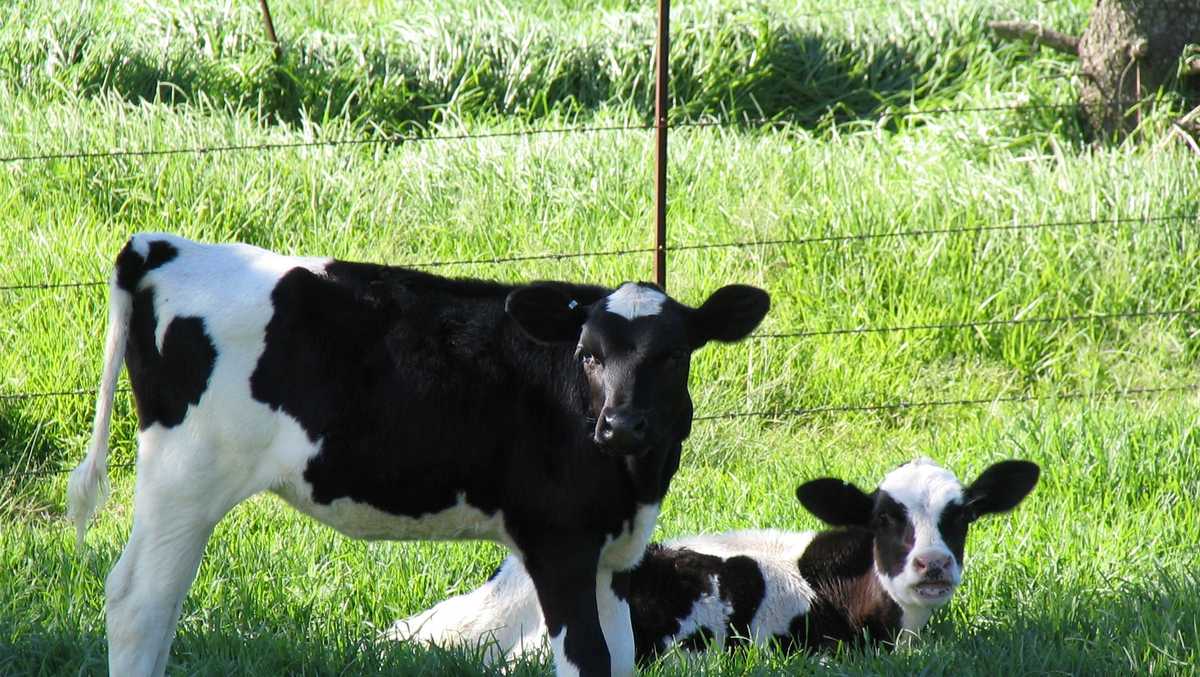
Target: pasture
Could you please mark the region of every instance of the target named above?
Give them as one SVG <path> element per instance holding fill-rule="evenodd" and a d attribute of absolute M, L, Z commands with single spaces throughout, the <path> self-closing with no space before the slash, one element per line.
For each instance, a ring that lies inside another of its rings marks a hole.
<path fill-rule="evenodd" d="M 1075 65 L 1052 54 L 989 38 L 983 22 L 1015 14 L 1079 28 L 1090 1 L 981 0 L 854 2 L 705 0 L 681 4 L 673 23 L 676 120 L 774 120 L 779 124 L 688 125 L 672 131 L 670 183 L 670 293 L 691 304 L 729 281 L 763 286 L 772 303 L 760 337 L 696 354 L 691 379 L 697 417 L 655 537 L 753 527 L 818 528 L 793 498 L 799 482 L 830 474 L 870 487 L 902 460 L 930 455 L 966 479 L 1003 457 L 1041 464 L 1043 481 L 1013 514 L 981 522 L 970 531 L 963 588 L 914 645 L 896 652 L 848 651 L 823 660 L 758 651 L 656 662 L 647 674 L 1194 674 L 1200 657 L 1200 435 L 1197 426 L 1200 164 L 1189 150 L 1155 141 L 1170 115 L 1148 116 L 1145 135 L 1115 147 L 1089 145 L 1072 113 Z M 112 469 L 113 494 L 79 554 L 64 514 L 65 473 L 84 456 L 100 368 L 106 301 L 103 286 L 36 286 L 100 282 L 130 232 L 168 231 L 209 241 L 243 241 L 290 253 L 402 264 L 446 262 L 436 272 L 511 280 L 559 278 L 610 284 L 652 276 L 648 253 L 603 254 L 651 245 L 652 133 L 639 129 L 499 136 L 510 131 L 641 125 L 649 118 L 654 7 L 629 1 L 350 3 L 272 2 L 285 60 L 274 67 L 253 3 L 95 1 L 76 5 L 20 0 L 0 10 L 0 393 L 0 675 L 104 674 L 103 581 L 129 534 L 133 470 Z M 424 651 L 377 639 L 392 622 L 480 584 L 505 555 L 492 544 L 368 543 L 349 540 L 263 495 L 240 506 L 219 525 L 184 608 L 170 674 L 490 674 L 470 652 Z M 45 153 L 285 144 L 395 133 L 483 138 L 71 159 L 16 159 Z M 112 465 L 132 462 L 136 426 L 128 393 L 122 393 L 114 423 Z M 549 661 L 517 665 L 512 674 L 547 674 Z M 490 263 L 530 253 L 565 256 Z"/>

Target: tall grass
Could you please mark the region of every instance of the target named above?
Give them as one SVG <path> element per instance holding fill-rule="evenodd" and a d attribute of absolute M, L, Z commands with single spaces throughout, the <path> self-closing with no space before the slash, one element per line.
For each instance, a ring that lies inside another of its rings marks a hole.
<path fill-rule="evenodd" d="M 838 5 L 720 1 L 681 4 L 674 25 L 678 116 L 776 116 L 777 127 L 685 128 L 671 134 L 671 246 L 961 228 L 961 233 L 672 251 L 669 290 L 688 304 L 732 280 L 762 285 L 774 296 L 765 332 L 1154 310 L 1189 311 L 1169 316 L 745 341 L 698 353 L 691 386 L 699 414 L 1030 394 L 1037 402 L 698 421 L 665 506 L 659 537 L 746 527 L 815 528 L 791 497 L 796 483 L 828 473 L 869 487 L 894 463 L 930 455 L 968 478 L 996 459 L 1022 456 L 1043 465 L 1043 483 L 1017 512 L 972 528 L 966 585 L 921 643 L 894 653 L 850 651 L 821 661 L 760 651 L 656 662 L 649 674 L 1026 674 L 1194 674 L 1198 659 L 1200 484 L 1195 394 L 1060 401 L 1055 396 L 1197 382 L 1200 167 L 1186 150 L 1132 143 L 1112 148 L 1087 147 L 1069 111 L 1041 108 L 875 119 L 893 106 L 967 106 L 1070 100 L 1074 66 L 1021 45 L 996 45 L 980 28 L 986 16 L 1022 13 L 1078 28 L 1089 3 L 879 3 L 844 13 L 806 16 Z M 272 3 L 285 44 L 285 63 L 273 64 L 251 3 L 90 3 L 60 7 L 24 0 L 0 8 L 0 155 L 269 143 L 353 137 L 418 126 L 431 135 L 639 121 L 647 109 L 652 9 L 640 2 L 497 3 L 480 8 L 459 0 L 421 6 L 358 0 L 347 9 L 296 0 Z M 0 165 L 0 285 L 104 280 L 114 254 L 131 231 L 164 230 L 212 241 L 240 240 L 287 252 L 396 263 L 645 248 L 651 221 L 651 136 L 643 131 L 105 159 L 10 162 Z M 489 674 L 470 653 L 419 650 L 376 640 L 387 623 L 479 584 L 503 555 L 498 547 L 478 544 L 366 544 L 341 538 L 264 497 L 247 502 L 220 523 L 185 609 L 171 669 L 182 674 Z M 64 478 L 12 474 L 69 466 L 81 458 L 90 422 L 91 397 L 0 399 L 0 674 L 101 674 L 104 670 L 103 578 L 128 537 L 133 474 L 114 470 L 114 498 L 90 535 L 91 553 L 75 554 L 63 512 Z M 106 304 L 102 287 L 0 291 L 0 394 L 90 387 L 97 377 Z M 568 278 L 612 284 L 649 276 L 649 254 L 439 267 L 438 272 L 503 279 Z M 133 460 L 135 422 L 127 396 L 121 396 L 113 433 L 114 464 Z M 1030 230 L 978 230 L 989 226 L 1064 221 L 1091 223 Z M 516 674 L 546 674 L 548 662 L 518 665 Z M 1114 222 L 1144 216 L 1177 216 L 1176 222 Z"/>
<path fill-rule="evenodd" d="M 366 13 L 331 12 L 301 1 L 276 3 L 275 12 L 284 45 L 283 59 L 276 64 L 252 2 L 83 2 L 66 11 L 43 0 L 21 0 L 9 6 L 0 31 L 0 82 L 47 97 L 115 93 L 124 99 L 234 109 L 285 122 L 346 120 L 391 133 L 446 120 L 502 116 L 533 121 L 551 115 L 575 118 L 606 109 L 644 120 L 653 108 L 654 3 L 629 3 L 581 13 L 567 3 L 536 9 L 530 4 L 438 2 L 426 7 L 369 5 Z M 1070 99 L 1066 82 L 1007 77 L 1029 54 L 1023 46 L 998 48 L 985 33 L 985 20 L 1020 8 L 1061 24 L 1080 23 L 1084 10 L 1071 4 L 1047 6 L 1011 0 L 1005 5 L 987 5 L 961 0 L 945 3 L 907 2 L 832 13 L 822 4 L 767 3 L 754 0 L 708 0 L 679 6 L 672 35 L 672 93 L 677 119 L 719 117 L 784 119 L 808 126 L 868 118 L 900 105 L 946 105 L 971 90 L 1008 100 Z"/>

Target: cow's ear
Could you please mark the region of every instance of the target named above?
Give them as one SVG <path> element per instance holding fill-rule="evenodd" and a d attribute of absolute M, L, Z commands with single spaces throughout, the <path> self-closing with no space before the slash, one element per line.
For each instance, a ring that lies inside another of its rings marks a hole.
<path fill-rule="evenodd" d="M 797 488 L 796 495 L 803 507 L 819 519 L 832 526 L 865 526 L 869 524 L 874 507 L 874 499 L 854 485 L 839 479 L 831 478 L 821 478 L 804 483 Z"/>
<path fill-rule="evenodd" d="M 770 298 L 766 291 L 746 285 L 728 285 L 717 290 L 699 307 L 692 311 L 689 318 L 689 334 L 693 348 L 697 348 L 710 341 L 733 342 L 742 339 L 757 327 L 769 309 Z"/>
<path fill-rule="evenodd" d="M 528 336 L 541 343 L 575 342 L 579 340 L 581 328 L 587 317 L 587 307 L 570 298 L 564 290 L 556 286 L 544 284 L 536 284 L 519 288 L 509 293 L 505 305 L 506 312 Z"/>
<path fill-rule="evenodd" d="M 987 468 L 965 491 L 965 502 L 972 519 L 988 514 L 1008 511 L 1016 507 L 1034 488 L 1040 476 L 1040 467 L 1032 462 L 1017 460 L 1007 460 L 995 464 Z"/>

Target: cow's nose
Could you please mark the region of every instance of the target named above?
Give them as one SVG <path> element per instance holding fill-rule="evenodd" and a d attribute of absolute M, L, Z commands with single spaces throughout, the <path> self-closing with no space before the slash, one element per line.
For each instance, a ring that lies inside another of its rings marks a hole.
<path fill-rule="evenodd" d="M 913 566 L 918 573 L 933 576 L 949 569 L 951 565 L 951 559 L 950 555 L 940 552 L 923 552 L 914 557 Z"/>
<path fill-rule="evenodd" d="M 616 411 L 602 414 L 597 437 L 599 441 L 606 446 L 623 451 L 638 451 L 645 444 L 648 427 L 648 421 L 646 416 L 638 412 Z"/>

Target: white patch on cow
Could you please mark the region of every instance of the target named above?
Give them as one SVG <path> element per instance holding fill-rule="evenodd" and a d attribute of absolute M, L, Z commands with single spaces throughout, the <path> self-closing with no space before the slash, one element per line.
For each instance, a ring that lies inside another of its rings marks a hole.
<path fill-rule="evenodd" d="M 614 677 L 632 677 L 635 663 L 635 649 L 629 605 L 626 601 L 617 597 L 612 587 L 613 571 L 603 569 L 598 572 L 596 580 L 596 595 L 598 615 L 601 628 L 609 654 L 611 670 Z M 622 666 L 626 666 L 629 670 L 622 670 Z"/>
<path fill-rule="evenodd" d="M 262 351 L 262 333 L 273 312 L 270 296 L 280 278 L 292 269 L 303 268 L 319 273 L 333 260 L 328 258 L 286 256 L 246 244 L 206 244 L 163 233 L 140 233 L 131 238 L 132 248 L 144 257 L 148 255 L 150 244 L 157 241 L 166 242 L 177 250 L 177 256 L 146 273 L 139 282 L 138 289 L 153 287 L 155 292 L 156 343 L 160 351 L 167 327 L 175 317 L 199 317 L 204 320 L 206 332 L 215 339 L 214 333 L 221 333 L 229 347 L 256 360 Z"/>
<path fill-rule="evenodd" d="M 294 477 L 289 481 L 274 487 L 273 491 L 298 510 L 352 538 L 367 540 L 462 540 L 477 539 L 492 540 L 514 548 L 503 527 L 503 511 L 488 514 L 467 503 L 464 492 L 457 493 L 455 504 L 447 508 L 415 517 L 393 514 L 347 497 L 338 498 L 327 504 L 312 501 L 311 486 L 300 477 Z"/>
<path fill-rule="evenodd" d="M 816 595 L 810 584 L 801 577 L 796 564 L 815 536 L 815 532 L 792 532 L 770 529 L 738 531 L 679 539 L 666 543 L 671 547 L 683 548 L 727 559 L 737 556 L 745 556 L 754 560 L 762 573 L 765 585 L 764 596 L 750 624 L 751 640 L 756 644 L 766 644 L 774 636 L 787 634 L 792 620 L 798 615 L 807 614 Z"/>
<path fill-rule="evenodd" d="M 630 320 L 640 317 L 651 316 L 659 314 L 666 299 L 666 295 L 654 288 L 634 283 L 625 283 L 606 298 L 606 310 Z"/>
<path fill-rule="evenodd" d="M 516 555 L 506 558 L 495 576 L 474 591 L 447 599 L 424 612 L 396 622 L 385 634 L 385 638 L 397 641 L 409 641 L 431 646 L 449 647 L 464 646 L 476 648 L 482 645 L 485 664 L 491 666 L 525 654 L 544 651 L 547 647 L 544 623 L 534 584 Z"/>
<path fill-rule="evenodd" d="M 925 457 L 906 464 L 888 474 L 880 485 L 878 490 L 886 492 L 906 509 L 908 518 L 914 529 L 914 541 L 899 575 L 892 577 L 875 568 L 877 577 L 886 591 L 903 610 L 902 625 L 906 629 L 915 631 L 925 624 L 933 610 L 947 603 L 951 595 L 932 600 L 920 594 L 914 586 L 922 579 L 912 562 L 918 555 L 947 557 L 952 562 L 947 571 L 952 593 L 961 581 L 962 568 L 942 538 L 938 523 L 945 506 L 963 500 L 963 489 L 955 475 Z"/>
<path fill-rule="evenodd" d="M 171 318 L 200 317 L 218 355 L 207 387 L 198 404 L 190 406 L 183 424 L 173 429 L 201 447 L 213 463 L 209 471 L 221 473 L 220 485 L 249 483 L 257 491 L 271 489 L 301 511 L 351 537 L 366 539 L 443 539 L 484 538 L 511 545 L 503 529 L 503 515 L 499 512 L 489 515 L 466 503 L 463 494 L 447 509 L 416 517 L 395 515 L 344 497 L 323 505 L 312 500 L 312 486 L 301 476 L 308 462 L 320 452 L 321 442 L 313 443 L 295 418 L 252 398 L 248 375 L 253 374 L 265 347 L 265 330 L 273 314 L 271 295 L 281 278 L 296 267 L 321 274 L 332 259 L 285 256 L 245 244 L 203 244 L 166 234 L 139 234 L 132 238 L 134 250 L 145 255 L 153 241 L 164 241 L 177 249 L 176 257 L 145 274 L 140 287 L 153 287 L 159 350 Z"/>
<path fill-rule="evenodd" d="M 620 533 L 615 537 L 610 534 L 602 547 L 599 565 L 601 569 L 608 569 L 614 571 L 623 571 L 636 566 L 643 556 L 656 522 L 660 509 L 660 504 L 639 504 L 632 520 L 626 520 Z"/>
<path fill-rule="evenodd" d="M 719 647 L 723 646 L 727 638 L 727 623 L 734 610 L 732 604 L 721 598 L 718 577 L 710 575 L 708 587 L 693 604 L 687 616 L 678 620 L 680 627 L 679 632 L 668 639 L 668 646 L 675 644 L 688 638 L 703 628 L 711 631 L 714 646 Z"/>
<path fill-rule="evenodd" d="M 564 625 L 557 635 L 549 636 L 556 672 L 556 677 L 578 677 L 580 673 L 579 667 L 572 663 L 567 656 L 565 649 L 566 626 Z"/>

